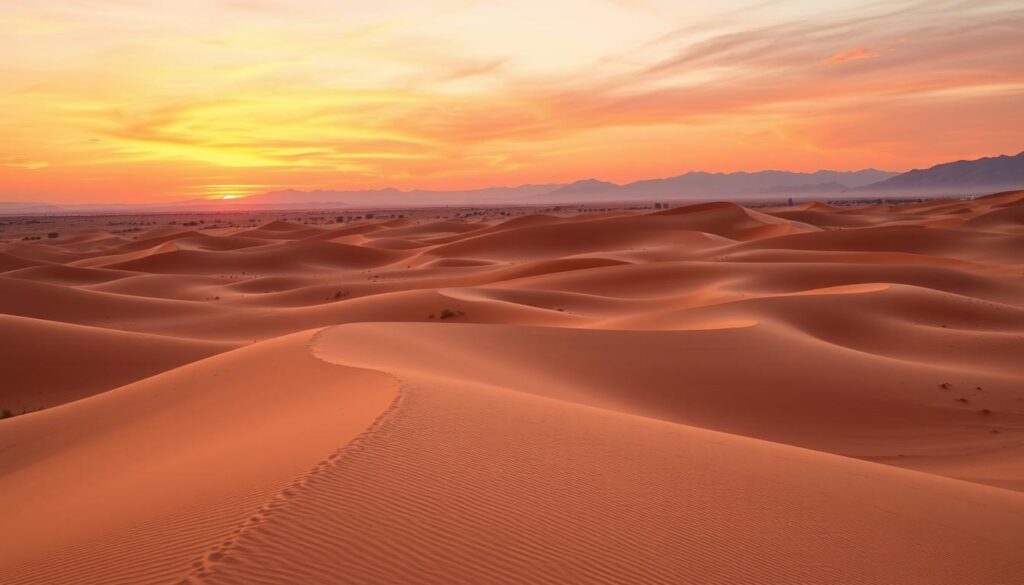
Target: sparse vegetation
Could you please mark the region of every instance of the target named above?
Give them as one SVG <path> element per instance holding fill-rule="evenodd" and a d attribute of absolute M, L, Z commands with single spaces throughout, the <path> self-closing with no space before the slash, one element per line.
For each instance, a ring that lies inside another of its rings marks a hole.
<path fill-rule="evenodd" d="M 334 295 L 334 299 L 337 300 L 342 299 L 348 296 L 349 296 L 349 292 L 347 291 L 338 290 Z"/>
<path fill-rule="evenodd" d="M 59 232 L 49 232 L 48 234 L 48 238 L 50 239 L 54 239 L 59 238 L 60 235 Z"/>
<path fill-rule="evenodd" d="M 440 319 L 451 319 L 463 316 L 465 312 L 444 308 L 440 313 Z"/>
<path fill-rule="evenodd" d="M 8 409 L 4 409 L 0 410 L 0 419 L 3 419 L 12 418 L 14 415 L 12 411 Z"/>

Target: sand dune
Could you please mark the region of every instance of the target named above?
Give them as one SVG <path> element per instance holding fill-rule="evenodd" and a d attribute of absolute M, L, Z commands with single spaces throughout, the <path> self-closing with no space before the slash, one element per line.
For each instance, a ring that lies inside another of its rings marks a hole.
<path fill-rule="evenodd" d="M 243 271 L 269 273 L 279 273 L 290 270 L 301 272 L 306 264 L 337 269 L 378 267 L 405 257 L 401 254 L 368 247 L 361 247 L 329 242 L 290 242 L 285 244 L 264 246 L 254 249 L 245 249 L 234 252 L 176 248 L 127 261 L 108 264 L 107 268 L 153 273 L 201 274 L 206 273 L 235 273 Z"/>
<path fill-rule="evenodd" d="M 0 335 L 5 341 L 4 350 L 0 355 L 0 368 L 3 372 L 4 382 L 0 388 L 0 404 L 15 412 L 37 409 L 73 401 L 141 379 L 234 348 L 233 344 L 160 336 L 5 315 L 0 317 Z"/>
<path fill-rule="evenodd" d="M 259 523 L 280 504 L 276 501 L 302 482 L 303 475 L 337 456 L 337 449 L 360 434 L 393 401 L 398 384 L 386 374 L 329 366 L 308 354 L 309 334 L 298 334 L 204 360 L 82 401 L 5 421 L 0 428 L 0 444 L 5 445 L 0 499 L 18 504 L 5 512 L 4 550 L 0 567 L 0 581 L 7 583 L 52 583 L 175 582 L 194 564 L 218 558 L 217 548 L 243 527 Z"/>
<path fill-rule="evenodd" d="M 294 214 L 232 225 L 210 216 L 116 233 L 87 222 L 55 226 L 60 238 L 0 243 L 1 407 L 18 416 L 0 420 L 1 583 L 597 583 L 1017 583 L 1024 576 L 1024 191 L 970 200 L 854 207 L 807 204 L 771 210 L 716 203 L 653 211 L 615 209 L 594 213 L 495 211 L 488 216 L 453 217 L 441 211 L 340 224 L 322 216 Z"/>
<path fill-rule="evenodd" d="M 75 286 L 99 284 L 133 276 L 132 272 L 79 267 L 68 265 L 55 264 L 28 267 L 17 270 L 11 270 L 3 273 L 4 277 L 61 285 Z"/>
<path fill-rule="evenodd" d="M 6 272 L 38 265 L 38 262 L 37 262 L 11 254 L 0 252 L 0 272 Z"/>
<path fill-rule="evenodd" d="M 407 376 L 405 393 L 396 412 L 335 465 L 324 469 L 258 530 L 243 532 L 221 561 L 195 575 L 198 582 L 222 583 L 385 582 L 664 582 L 669 583 L 838 582 L 960 583 L 966 581 L 997 581 L 1021 569 L 1014 558 L 1024 498 L 1018 494 L 754 440 L 455 381 L 445 376 Z M 340 332 L 314 347 L 323 358 L 349 363 L 347 336 Z"/>
<path fill-rule="evenodd" d="M 359 344 L 346 344 L 345 357 L 354 363 L 397 373 L 402 379 L 417 375 L 452 377 L 448 370 L 458 372 L 457 378 L 488 386 L 541 395 L 607 409 L 866 458 L 960 455 L 963 448 L 997 452 L 1017 444 L 1018 439 L 990 432 L 994 429 L 1020 429 L 1024 424 L 1017 399 L 1021 371 L 967 370 L 950 364 L 922 363 L 876 355 L 831 344 L 784 326 L 708 320 L 702 327 L 686 331 L 593 330 L 546 327 L 454 324 L 432 333 L 428 324 L 356 324 L 336 327 L 322 335 L 325 340 L 359 339 Z M 733 350 L 747 356 L 743 368 L 732 367 Z M 1012 476 L 998 479 L 1024 480 L 1024 465 Z M 963 395 L 971 401 L 968 405 L 955 400 Z"/>

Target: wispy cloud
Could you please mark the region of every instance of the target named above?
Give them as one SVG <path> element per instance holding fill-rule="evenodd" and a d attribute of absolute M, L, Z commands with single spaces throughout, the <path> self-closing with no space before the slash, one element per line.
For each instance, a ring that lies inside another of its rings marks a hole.
<path fill-rule="evenodd" d="M 41 169 L 49 166 L 47 162 L 35 160 L 31 160 L 23 157 L 0 157 L 0 166 L 16 169 L 33 170 Z"/>
<path fill-rule="evenodd" d="M 841 52 L 822 60 L 822 64 L 830 65 L 863 59 L 877 57 L 879 54 L 877 50 L 867 47 L 859 47 Z"/>

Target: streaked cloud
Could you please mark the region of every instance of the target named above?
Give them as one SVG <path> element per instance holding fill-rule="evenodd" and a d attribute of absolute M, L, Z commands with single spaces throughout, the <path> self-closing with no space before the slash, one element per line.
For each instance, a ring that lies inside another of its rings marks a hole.
<path fill-rule="evenodd" d="M 44 168 L 49 166 L 47 162 L 27 159 L 22 157 L 0 157 L 0 166 L 16 169 L 33 170 Z"/>
<path fill-rule="evenodd" d="M 871 48 L 863 47 L 859 47 L 836 54 L 826 59 L 822 60 L 823 64 L 829 65 L 869 58 L 878 56 L 878 52 Z"/>

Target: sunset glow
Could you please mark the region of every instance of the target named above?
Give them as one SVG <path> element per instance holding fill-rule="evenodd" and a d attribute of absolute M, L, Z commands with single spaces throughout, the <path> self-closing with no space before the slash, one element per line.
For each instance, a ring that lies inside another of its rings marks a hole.
<path fill-rule="evenodd" d="M 1018 2 L 790 2 L 635 0 L 467 0 L 355 2 L 324 0 L 277 2 L 270 0 L 58 0 L 30 3 L 0 0 L 0 36 L 5 55 L 0 92 L 0 200 L 79 202 L 224 198 L 283 188 L 458 188 L 566 181 L 590 177 L 619 182 L 699 170 L 910 168 L 955 159 L 1019 151 L 1024 133 L 1024 11 Z"/>

